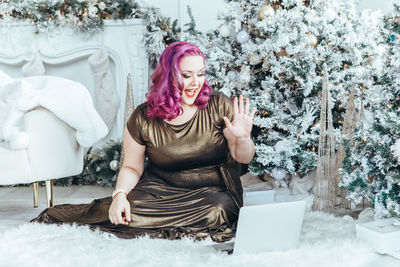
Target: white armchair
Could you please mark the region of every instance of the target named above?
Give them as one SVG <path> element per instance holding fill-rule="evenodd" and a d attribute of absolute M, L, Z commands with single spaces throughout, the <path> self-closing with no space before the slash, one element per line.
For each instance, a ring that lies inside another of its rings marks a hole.
<path fill-rule="evenodd" d="M 0 184 L 5 185 L 28 183 L 33 183 L 33 193 L 34 207 L 38 207 L 38 201 L 39 181 L 46 181 L 47 205 L 49 207 L 53 205 L 53 196 L 52 179 L 61 178 L 76 175 L 82 172 L 83 166 L 84 149 L 77 142 L 75 135 L 75 130 L 48 110 L 42 107 L 39 107 L 24 114 L 22 129 L 28 133 L 30 140 L 27 149 L 11 150 L 8 143 L 0 142 Z"/>

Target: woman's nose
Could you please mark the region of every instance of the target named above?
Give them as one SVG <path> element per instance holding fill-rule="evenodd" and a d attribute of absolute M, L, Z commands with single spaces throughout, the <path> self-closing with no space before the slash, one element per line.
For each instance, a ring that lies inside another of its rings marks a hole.
<path fill-rule="evenodd" d="M 193 85 L 198 85 L 198 80 L 199 82 L 197 75 L 193 75 L 192 82 Z"/>

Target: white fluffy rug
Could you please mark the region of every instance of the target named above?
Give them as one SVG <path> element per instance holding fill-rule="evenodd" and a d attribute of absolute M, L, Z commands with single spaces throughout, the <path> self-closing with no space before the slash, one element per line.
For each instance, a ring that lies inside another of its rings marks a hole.
<path fill-rule="evenodd" d="M 144 238 L 126 240 L 117 238 L 111 235 L 92 231 L 85 227 L 70 226 L 66 225 L 60 226 L 28 223 L 0 234 L 0 266 L 132 266 L 191 266 L 205 266 L 209 267 L 220 266 L 292 266 L 304 266 L 308 267 L 317 266 L 336 266 L 343 267 L 374 266 L 378 263 L 382 263 L 380 255 L 374 253 L 366 244 L 359 243 L 355 238 L 355 221 L 349 216 L 339 218 L 327 214 L 316 212 L 307 212 L 305 216 L 303 231 L 299 248 L 283 252 L 273 252 L 243 255 L 229 255 L 225 253 L 216 251 L 208 245 L 212 243 L 212 240 L 196 241 L 188 239 L 173 241 Z M 395 264 L 400 262 L 395 260 Z"/>

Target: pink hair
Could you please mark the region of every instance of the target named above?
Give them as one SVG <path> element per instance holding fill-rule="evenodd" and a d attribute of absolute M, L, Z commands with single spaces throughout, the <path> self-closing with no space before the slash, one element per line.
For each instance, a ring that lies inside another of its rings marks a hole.
<path fill-rule="evenodd" d="M 182 113 L 181 100 L 181 92 L 183 89 L 183 81 L 179 66 L 181 59 L 186 56 L 200 55 L 205 61 L 205 57 L 198 47 L 190 43 L 181 41 L 170 44 L 161 54 L 157 65 L 152 75 L 152 80 L 153 84 L 150 88 L 150 92 L 146 94 L 148 109 L 147 114 L 149 117 L 170 120 L 175 118 Z M 194 103 L 199 109 L 205 109 L 213 89 L 205 78 L 204 83 L 199 94 Z"/>

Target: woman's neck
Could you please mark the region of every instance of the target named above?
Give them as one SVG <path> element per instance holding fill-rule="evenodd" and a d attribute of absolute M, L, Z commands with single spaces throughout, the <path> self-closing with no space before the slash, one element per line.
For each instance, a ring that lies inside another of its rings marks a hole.
<path fill-rule="evenodd" d="M 174 119 L 166 121 L 167 122 L 170 124 L 174 125 L 178 125 L 183 124 L 187 122 L 191 119 L 192 119 L 198 109 L 196 105 L 192 105 L 190 106 L 186 105 L 182 105 L 182 113 Z"/>

